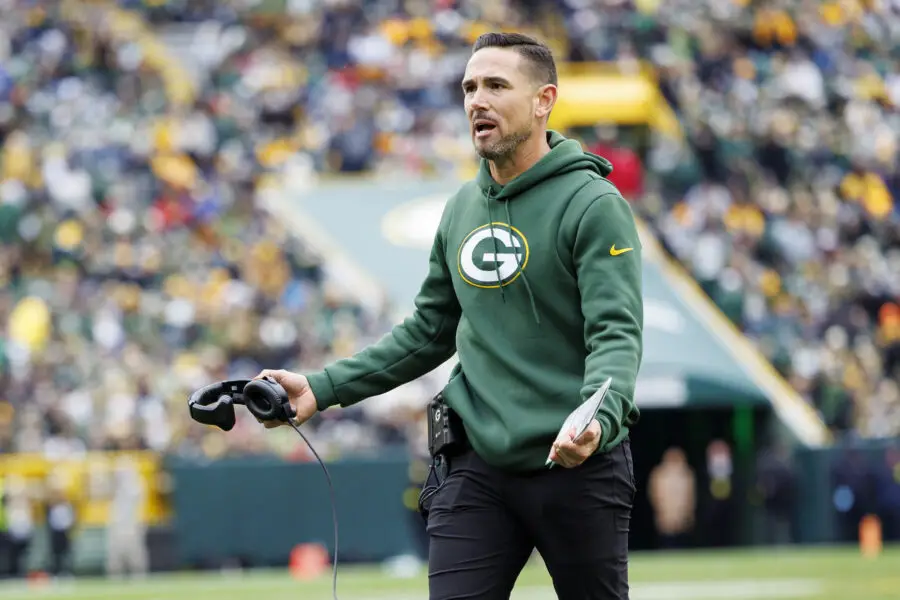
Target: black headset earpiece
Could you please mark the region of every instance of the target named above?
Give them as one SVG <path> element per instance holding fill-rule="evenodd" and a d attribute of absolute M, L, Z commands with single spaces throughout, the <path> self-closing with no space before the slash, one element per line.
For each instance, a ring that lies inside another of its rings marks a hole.
<path fill-rule="evenodd" d="M 247 380 L 238 380 L 236 381 L 223 381 L 208 385 L 194 392 L 189 399 L 189 409 L 192 418 L 199 423 L 216 426 L 225 431 L 230 431 L 234 426 L 236 421 L 234 409 L 234 403 L 241 403 L 240 394 Z"/>
<path fill-rule="evenodd" d="M 261 420 L 266 421 L 278 420 L 286 422 L 292 420 L 296 415 L 290 404 L 288 394 L 280 384 L 271 377 L 250 380 L 243 389 L 243 401 L 252 414 Z"/>

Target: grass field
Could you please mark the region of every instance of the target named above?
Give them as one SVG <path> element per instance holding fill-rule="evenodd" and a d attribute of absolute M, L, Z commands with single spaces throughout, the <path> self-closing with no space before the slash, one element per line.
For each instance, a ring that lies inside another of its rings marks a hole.
<path fill-rule="evenodd" d="M 634 554 L 631 568 L 632 600 L 900 600 L 900 547 L 893 547 L 874 559 L 862 559 L 857 549 L 819 548 L 815 549 L 705 552 Z M 238 574 L 192 573 L 153 576 L 141 581 L 117 581 L 82 579 L 55 584 L 33 585 L 10 583 L 0 586 L 0 597 L 4 600 L 33 600 L 41 598 L 74 600 L 331 600 L 331 573 L 312 581 L 294 581 L 285 572 L 257 571 Z M 343 600 L 427 600 L 427 584 L 424 572 L 410 578 L 391 577 L 378 568 L 347 568 L 338 569 L 338 597 Z M 536 561 L 523 572 L 512 596 L 513 600 L 552 600 L 556 598 L 545 569 Z"/>

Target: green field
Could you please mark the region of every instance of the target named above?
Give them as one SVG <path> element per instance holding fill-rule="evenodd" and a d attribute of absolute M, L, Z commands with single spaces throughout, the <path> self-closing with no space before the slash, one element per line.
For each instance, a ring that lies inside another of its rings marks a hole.
<path fill-rule="evenodd" d="M 900 596 L 900 547 L 893 547 L 874 559 L 861 558 L 857 550 L 829 548 L 780 550 L 701 552 L 634 554 L 631 569 L 632 591 L 631 600 L 743 600 L 766 599 L 845 600 L 897 600 Z M 113 581 L 86 579 L 39 585 L 19 583 L 0 584 L 0 597 L 4 600 L 31 600 L 41 598 L 82 600 L 330 600 L 331 573 L 313 581 L 294 581 L 285 572 L 257 571 L 239 574 L 229 573 L 180 574 L 151 577 L 141 581 Z M 427 600 L 427 585 L 424 572 L 409 578 L 391 577 L 378 568 L 351 568 L 339 569 L 338 596 L 342 600 Z M 512 600 L 555 599 L 548 575 L 540 563 L 536 561 L 522 573 Z"/>

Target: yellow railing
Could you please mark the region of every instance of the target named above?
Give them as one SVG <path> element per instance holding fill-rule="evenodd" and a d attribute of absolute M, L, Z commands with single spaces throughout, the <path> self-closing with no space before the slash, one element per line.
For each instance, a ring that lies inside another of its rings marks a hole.
<path fill-rule="evenodd" d="M 636 73 L 623 73 L 615 63 L 562 63 L 558 66 L 559 80 L 559 98 L 550 119 L 550 127 L 564 129 L 575 126 L 585 126 L 603 122 L 626 125 L 644 124 L 667 135 L 680 138 L 683 134 L 679 121 L 659 90 L 654 71 L 648 63 L 640 63 Z"/>
<path fill-rule="evenodd" d="M 50 460 L 39 454 L 14 454 L 0 455 L 0 478 L 5 479 L 7 494 L 19 483 L 26 496 L 33 501 L 35 520 L 43 520 L 42 504 L 50 488 L 58 487 L 75 506 L 80 526 L 104 526 L 108 521 L 116 470 L 125 458 L 139 473 L 146 492 L 141 512 L 142 521 L 151 525 L 163 523 L 170 518 L 170 509 L 166 500 L 167 479 L 160 467 L 160 456 L 151 452 L 91 452 L 80 458 Z"/>

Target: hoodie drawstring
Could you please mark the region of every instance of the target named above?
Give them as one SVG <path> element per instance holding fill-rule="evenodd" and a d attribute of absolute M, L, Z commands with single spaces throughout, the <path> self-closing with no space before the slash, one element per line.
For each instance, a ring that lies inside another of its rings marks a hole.
<path fill-rule="evenodd" d="M 524 283 L 530 302 L 533 316 L 535 320 L 536 324 L 540 324 L 539 314 L 536 306 L 536 302 L 526 274 L 519 261 L 519 252 L 514 252 L 515 259 Z M 512 232 L 513 226 L 514 228 L 508 198 L 504 202 L 508 226 Z M 501 291 L 503 288 L 501 285 Z"/>
<path fill-rule="evenodd" d="M 493 245 L 495 261 L 494 262 L 494 270 L 497 278 L 498 286 L 501 294 L 502 302 L 506 302 L 504 286 L 503 287 L 499 269 L 499 265 L 498 261 L 499 255 L 499 250 L 496 237 L 494 234 L 494 221 L 492 207 L 492 196 L 493 190 L 489 189 L 486 197 L 487 201 L 489 220 L 489 228 Z"/>

